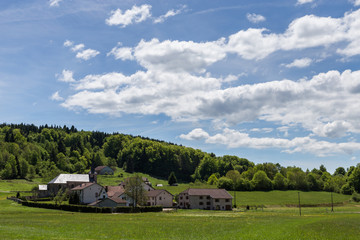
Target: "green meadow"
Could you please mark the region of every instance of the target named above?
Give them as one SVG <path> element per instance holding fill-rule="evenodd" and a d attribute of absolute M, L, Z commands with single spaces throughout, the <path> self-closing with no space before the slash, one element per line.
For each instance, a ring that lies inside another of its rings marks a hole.
<path fill-rule="evenodd" d="M 25 207 L 6 199 L 3 192 L 0 196 L 0 239 L 358 239 L 360 232 L 359 223 L 360 219 L 359 208 L 355 205 L 350 204 L 335 208 L 335 212 L 331 212 L 328 208 L 303 208 L 301 217 L 296 208 L 277 207 L 246 211 L 242 209 L 230 212 L 193 210 L 181 210 L 169 212 L 132 214 L 97 214 L 64 212 L 56 210 L 51 210 Z"/>
<path fill-rule="evenodd" d="M 350 196 L 333 194 L 334 202 L 343 202 L 343 204 L 334 206 L 334 212 L 331 212 L 331 207 L 322 205 L 331 203 L 331 194 L 326 192 L 300 192 L 301 204 L 319 204 L 315 207 L 302 207 L 300 216 L 298 207 L 286 207 L 286 205 L 298 204 L 298 191 L 242 192 L 236 192 L 236 202 L 239 207 L 233 211 L 177 210 L 157 213 L 121 214 L 101 214 L 81 213 L 25 207 L 5 198 L 15 194 L 16 190 L 28 191 L 38 182 L 27 182 L 23 180 L 12 180 L 10 181 L 0 181 L 0 239 L 358 239 L 360 235 L 360 206 L 350 202 Z M 190 185 L 182 184 L 169 190 L 175 193 Z M 252 206 L 248 211 L 244 208 L 245 204 Z M 266 207 L 252 207 L 263 205 Z"/>

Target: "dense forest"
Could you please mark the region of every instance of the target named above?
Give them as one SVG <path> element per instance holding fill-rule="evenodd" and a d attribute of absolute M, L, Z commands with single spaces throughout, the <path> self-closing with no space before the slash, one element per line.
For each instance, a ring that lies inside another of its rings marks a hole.
<path fill-rule="evenodd" d="M 337 168 L 333 174 L 329 173 L 323 165 L 316 169 L 304 171 L 300 168 L 294 166 L 290 167 L 284 167 L 279 164 L 269 163 L 255 164 L 247 159 L 227 155 L 220 157 L 195 149 L 161 141 L 147 138 L 116 133 L 111 134 L 95 131 L 78 131 L 73 125 L 70 129 L 66 126 L 38 126 L 23 124 L 4 124 L 0 124 L 0 179 L 6 179 L 25 178 L 30 180 L 36 177 L 40 177 L 47 181 L 61 173 L 84 173 L 94 166 L 107 165 L 111 167 L 120 167 L 129 172 L 141 172 L 162 178 L 167 178 L 172 171 L 178 179 L 185 182 L 200 180 L 230 190 L 246 191 L 257 190 L 281 190 L 294 189 L 308 191 L 332 191 L 347 194 L 360 191 L 360 165 L 350 167 L 346 170 L 342 167 Z"/>

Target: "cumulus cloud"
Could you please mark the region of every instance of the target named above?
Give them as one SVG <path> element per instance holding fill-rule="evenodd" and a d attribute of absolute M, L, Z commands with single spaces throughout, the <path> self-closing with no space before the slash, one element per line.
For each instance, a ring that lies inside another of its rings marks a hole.
<path fill-rule="evenodd" d="M 155 71 L 188 72 L 204 72 L 206 67 L 226 57 L 226 53 L 224 47 L 225 39 L 221 39 L 217 41 L 198 43 L 190 41 L 172 41 L 168 40 L 161 42 L 157 39 L 153 39 L 150 41 L 141 40 L 139 44 L 134 49 L 134 55 L 140 65 L 150 70 Z"/>
<path fill-rule="evenodd" d="M 296 67 L 297 68 L 304 68 L 310 66 L 311 62 L 312 64 L 312 59 L 308 58 L 302 58 L 300 59 L 295 59 L 292 63 L 288 64 L 285 64 L 285 67 L 290 68 Z"/>
<path fill-rule="evenodd" d="M 88 60 L 98 55 L 99 53 L 100 55 L 100 52 L 96 50 L 91 49 L 87 49 L 82 51 L 76 54 L 76 58 L 79 58 L 84 60 Z"/>
<path fill-rule="evenodd" d="M 75 82 L 75 81 L 73 77 L 73 72 L 69 70 L 65 70 L 65 68 L 62 72 L 62 74 L 58 77 L 58 81 L 72 83 L 70 82 Z"/>
<path fill-rule="evenodd" d="M 187 134 L 182 134 L 180 137 L 187 140 L 205 140 L 206 143 L 225 145 L 230 148 L 238 148 L 245 147 L 243 148 L 263 149 L 276 148 L 288 153 L 307 152 L 322 157 L 337 154 L 351 154 L 359 149 L 360 143 L 352 142 L 338 143 L 334 143 L 326 141 L 320 141 L 310 137 L 299 137 L 291 139 L 275 138 L 255 138 L 246 133 L 232 129 L 226 128 L 220 133 L 211 136 L 205 131 L 199 128 L 193 130 Z"/>
<path fill-rule="evenodd" d="M 126 10 L 123 14 L 123 12 L 120 8 L 116 10 L 111 12 L 111 16 L 107 19 L 106 20 L 106 24 L 111 25 L 109 26 L 116 25 L 120 25 L 120 27 L 125 27 L 131 24 L 138 23 L 142 22 L 151 17 L 151 5 L 145 4 L 139 7 L 135 5 L 130 9 Z"/>
<path fill-rule="evenodd" d="M 297 3 L 297 5 L 302 5 L 307 3 L 311 3 L 315 1 L 313 0 L 298 0 Z"/>
<path fill-rule="evenodd" d="M 360 38 L 360 10 L 357 11 L 346 13 L 343 18 L 321 17 L 313 15 L 306 15 L 291 22 L 284 33 L 276 34 L 272 33 L 267 29 L 262 28 L 260 29 L 250 28 L 246 30 L 242 30 L 230 36 L 228 43 L 228 51 L 236 53 L 245 59 L 252 59 L 259 60 L 264 58 L 276 51 L 282 50 L 286 51 L 298 49 L 302 49 L 316 47 L 327 47 L 333 44 L 347 41 L 348 45 L 343 48 L 339 48 L 337 52 L 348 57 L 360 54 L 359 40 Z"/>
<path fill-rule="evenodd" d="M 351 0 L 351 1 L 354 5 L 355 6 L 360 6 L 360 0 Z"/>
<path fill-rule="evenodd" d="M 265 21 L 267 19 L 263 16 L 258 14 L 252 13 L 251 14 L 249 13 L 247 14 L 247 18 L 250 22 L 255 23 L 257 23 Z"/>
<path fill-rule="evenodd" d="M 58 7 L 60 2 L 64 1 L 62 0 L 49 0 L 49 6 L 52 7 Z"/>
<path fill-rule="evenodd" d="M 179 9 L 175 10 L 173 9 L 169 10 L 166 14 L 160 16 L 154 19 L 154 23 L 160 23 L 164 22 L 167 18 L 175 16 L 179 14 L 185 9 L 186 9 L 186 7 L 188 6 L 184 5 Z"/>
<path fill-rule="evenodd" d="M 127 60 L 133 60 L 134 58 L 133 53 L 133 49 L 129 47 L 121 47 L 122 44 L 120 43 L 118 43 L 118 46 L 114 47 L 108 54 L 107 52 L 107 56 L 113 55 L 115 59 L 120 59 L 124 61 Z"/>
<path fill-rule="evenodd" d="M 51 100 L 56 101 L 63 101 L 64 99 L 64 98 L 60 96 L 58 91 L 53 94 L 52 95 L 50 98 Z"/>
<path fill-rule="evenodd" d="M 207 139 L 209 138 L 209 134 L 202 129 L 201 128 L 197 128 L 186 134 L 182 134 L 181 133 L 180 138 L 187 140 L 198 140 Z"/>
<path fill-rule="evenodd" d="M 86 46 L 82 43 L 75 45 L 73 44 L 75 43 L 69 40 L 66 40 L 63 45 L 70 48 L 71 46 L 71 50 L 74 52 L 76 52 L 76 58 L 82 59 L 86 61 L 97 56 L 100 52 L 96 50 L 92 49 L 84 49 L 85 47 Z"/>

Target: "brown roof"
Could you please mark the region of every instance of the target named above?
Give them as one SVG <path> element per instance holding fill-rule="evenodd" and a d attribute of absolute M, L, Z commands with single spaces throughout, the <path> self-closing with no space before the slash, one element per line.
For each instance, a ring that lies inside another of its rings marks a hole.
<path fill-rule="evenodd" d="M 102 169 L 106 167 L 107 166 L 97 166 L 95 169 L 95 171 L 101 171 Z"/>
<path fill-rule="evenodd" d="M 189 194 L 187 195 L 191 196 L 210 196 L 211 198 L 222 199 L 232 199 L 233 197 L 224 189 L 202 189 L 190 188 L 182 192 L 181 193 Z"/>
<path fill-rule="evenodd" d="M 116 196 L 113 197 L 108 199 L 115 201 L 113 202 L 115 202 L 119 204 L 122 203 L 127 203 L 127 201 L 120 198 Z"/>
<path fill-rule="evenodd" d="M 105 189 L 107 190 L 107 194 L 109 198 L 113 197 L 114 196 L 118 196 L 122 194 L 122 193 L 126 191 L 125 190 L 122 186 L 106 186 Z"/>
<path fill-rule="evenodd" d="M 155 197 L 162 193 L 162 192 L 166 192 L 172 196 L 173 196 L 172 194 L 167 191 L 163 189 L 158 189 L 160 190 L 155 190 L 147 191 L 147 196 L 150 197 Z"/>
<path fill-rule="evenodd" d="M 90 182 L 88 183 L 83 183 L 71 189 L 72 190 L 82 190 L 96 183 Z"/>

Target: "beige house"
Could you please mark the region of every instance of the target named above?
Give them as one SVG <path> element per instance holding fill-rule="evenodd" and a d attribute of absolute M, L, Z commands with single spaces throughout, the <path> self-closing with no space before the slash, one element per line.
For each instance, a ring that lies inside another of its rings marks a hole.
<path fill-rule="evenodd" d="M 79 185 L 72 189 L 71 190 L 71 191 L 75 191 L 78 195 L 79 197 L 80 203 L 85 204 L 87 204 L 95 202 L 99 200 L 100 199 L 104 199 L 108 197 L 104 187 L 96 183 L 84 183 Z"/>
<path fill-rule="evenodd" d="M 232 201 L 233 197 L 224 189 L 197 189 L 189 188 L 179 194 L 179 200 L 178 207 L 186 209 L 195 209 L 216 210 L 232 210 Z"/>
<path fill-rule="evenodd" d="M 155 206 L 153 205 L 164 206 L 162 207 L 168 208 L 173 207 L 173 196 L 172 194 L 165 190 L 152 190 L 147 192 L 148 199 L 147 204 L 149 206 Z"/>

